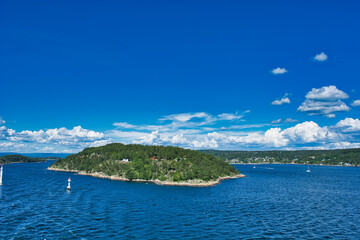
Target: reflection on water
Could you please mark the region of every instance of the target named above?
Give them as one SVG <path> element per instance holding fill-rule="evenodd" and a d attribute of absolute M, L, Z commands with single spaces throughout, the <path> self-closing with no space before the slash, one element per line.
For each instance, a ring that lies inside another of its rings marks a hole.
<path fill-rule="evenodd" d="M 287 165 L 259 165 L 254 169 L 252 165 L 235 165 L 248 177 L 239 179 L 226 180 L 214 187 L 200 188 L 182 187 L 114 181 L 62 172 L 56 172 L 45 170 L 50 163 L 7 164 L 5 183 L 0 190 L 0 239 L 157 239 L 292 239 L 356 239 L 360 234 L 360 168 L 349 168 L 313 166 L 310 174 L 306 172 L 307 166 Z M 72 191 L 66 191 L 67 181 L 70 176 L 72 181 Z"/>

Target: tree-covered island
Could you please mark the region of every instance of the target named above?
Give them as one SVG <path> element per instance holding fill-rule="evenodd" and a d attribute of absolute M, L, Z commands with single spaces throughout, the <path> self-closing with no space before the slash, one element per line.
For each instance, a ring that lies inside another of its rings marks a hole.
<path fill-rule="evenodd" d="M 12 155 L 8 155 L 0 156 L 0 164 L 17 163 L 21 163 L 40 162 L 44 162 L 47 160 L 53 160 L 60 159 L 56 157 L 54 158 L 35 157 L 30 157 L 17 154 L 10 154 Z"/>
<path fill-rule="evenodd" d="M 243 177 L 244 176 L 233 166 L 213 156 L 196 151 L 177 147 L 165 146 L 148 146 L 132 144 L 126 145 L 119 143 L 114 143 L 99 147 L 87 148 L 77 154 L 70 155 L 53 163 L 49 168 L 51 170 L 77 172 L 81 174 L 117 180 L 134 181 L 147 181 L 162 185 L 206 186 L 216 185 L 222 179 Z"/>

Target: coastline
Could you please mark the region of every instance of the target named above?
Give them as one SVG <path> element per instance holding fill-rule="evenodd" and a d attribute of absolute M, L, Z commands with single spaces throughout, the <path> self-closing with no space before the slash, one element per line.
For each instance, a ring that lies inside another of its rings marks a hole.
<path fill-rule="evenodd" d="M 309 164 L 293 163 L 282 163 L 276 162 L 274 163 L 230 163 L 228 164 L 235 165 L 271 165 L 297 165 L 301 166 L 305 165 L 314 166 L 324 166 L 341 167 L 360 167 L 360 166 L 352 166 L 336 165 L 319 164 Z"/>
<path fill-rule="evenodd" d="M 77 173 L 80 175 L 90 176 L 94 177 L 107 179 L 114 180 L 123 181 L 144 182 L 148 182 L 153 183 L 158 185 L 175 186 L 179 186 L 200 187 L 207 187 L 214 186 L 218 184 L 223 180 L 229 179 L 242 178 L 246 176 L 244 174 L 240 174 L 233 176 L 220 177 L 216 180 L 214 181 L 210 181 L 206 182 L 202 180 L 192 180 L 185 182 L 160 181 L 159 179 L 153 180 L 135 179 L 131 180 L 122 177 L 105 175 L 104 173 L 100 172 L 91 173 L 87 173 L 83 171 L 73 170 L 66 170 L 58 168 L 53 168 L 49 167 L 48 170 L 57 171 L 68 172 Z"/>

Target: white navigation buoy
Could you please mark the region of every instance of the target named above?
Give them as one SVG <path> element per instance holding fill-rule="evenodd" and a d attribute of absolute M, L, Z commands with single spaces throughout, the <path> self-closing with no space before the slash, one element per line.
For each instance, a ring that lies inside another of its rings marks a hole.
<path fill-rule="evenodd" d="M 68 179 L 67 191 L 68 189 L 70 192 L 71 188 L 70 183 L 71 181 L 70 176 Z"/>
<path fill-rule="evenodd" d="M 0 164 L 0 185 L 2 185 L 2 181 L 3 171 L 3 164 Z"/>

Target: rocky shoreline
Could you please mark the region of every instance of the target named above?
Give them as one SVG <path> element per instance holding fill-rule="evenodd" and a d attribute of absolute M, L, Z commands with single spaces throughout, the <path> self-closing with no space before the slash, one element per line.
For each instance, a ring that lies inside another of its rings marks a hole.
<path fill-rule="evenodd" d="M 236 175 L 234 176 L 220 177 L 215 181 L 210 181 L 206 182 L 202 180 L 194 180 L 179 182 L 165 181 L 161 181 L 157 179 L 156 180 L 152 180 L 136 179 L 130 180 L 122 177 L 105 175 L 105 174 L 101 172 L 91 173 L 87 173 L 83 171 L 73 170 L 66 170 L 58 168 L 55 168 L 49 167 L 48 170 L 57 171 L 70 172 L 77 173 L 80 175 L 84 175 L 91 176 L 99 178 L 111 179 L 112 180 L 124 181 L 145 182 L 149 182 L 154 183 L 158 185 L 179 186 L 201 187 L 205 187 L 214 186 L 220 183 L 222 180 L 240 178 L 245 177 L 245 175 L 241 174 Z"/>

